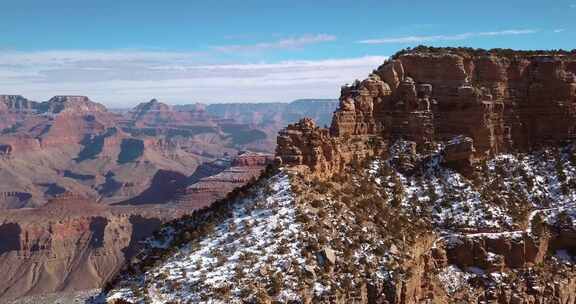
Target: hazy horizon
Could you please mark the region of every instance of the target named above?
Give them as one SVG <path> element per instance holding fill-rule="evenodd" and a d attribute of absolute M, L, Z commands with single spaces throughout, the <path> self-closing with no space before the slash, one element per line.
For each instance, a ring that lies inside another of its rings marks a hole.
<path fill-rule="evenodd" d="M 110 106 L 103 102 L 94 99 L 90 96 L 84 95 L 68 95 L 58 94 L 43 98 L 38 99 L 32 98 L 23 94 L 4 94 L 0 92 L 0 95 L 10 95 L 21 96 L 29 100 L 36 102 L 45 102 L 56 96 L 87 96 L 91 101 L 103 104 L 105 106 L 109 109 L 123 110 L 130 109 L 140 104 L 149 102 L 155 99 L 159 102 L 172 106 L 183 106 L 200 104 L 205 105 L 232 104 L 266 104 L 289 103 L 300 101 L 325 102 L 332 101 L 337 101 L 339 97 L 329 98 L 301 98 L 285 101 L 252 100 L 242 101 L 232 101 L 228 100 L 204 102 L 196 101 L 190 101 L 176 102 L 168 100 L 164 100 L 153 97 L 146 100 L 130 103 L 118 106 Z"/>

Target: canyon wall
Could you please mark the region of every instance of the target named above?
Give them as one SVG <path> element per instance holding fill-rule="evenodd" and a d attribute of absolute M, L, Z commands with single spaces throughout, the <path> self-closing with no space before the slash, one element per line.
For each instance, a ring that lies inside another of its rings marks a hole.
<path fill-rule="evenodd" d="M 145 208 L 137 210 L 133 208 L 113 208 L 102 206 L 78 197 L 66 196 L 61 199 L 55 200 L 40 208 L 36 209 L 6 211 L 0 218 L 0 269 L 3 275 L 0 285 L 0 299 L 4 301 L 30 295 L 67 291 L 84 290 L 98 288 L 122 266 L 125 260 L 129 259 L 138 252 L 140 240 L 148 236 L 164 222 L 186 214 L 185 210 L 175 209 Z"/>
<path fill-rule="evenodd" d="M 500 153 L 519 150 L 524 151 L 540 146 L 576 137 L 576 55 L 568 53 L 551 53 L 507 52 L 460 49 L 436 49 L 424 47 L 398 53 L 378 68 L 366 79 L 342 88 L 339 109 L 335 112 L 330 129 L 318 128 L 307 120 L 291 125 L 281 132 L 278 138 L 277 154 L 285 165 L 306 165 L 314 171 L 321 170 L 333 171 L 360 155 L 372 154 L 373 148 L 382 147 L 381 143 L 401 138 L 416 142 L 419 150 L 430 150 L 436 140 L 447 140 L 463 134 L 473 140 L 474 158 L 482 158 Z"/>

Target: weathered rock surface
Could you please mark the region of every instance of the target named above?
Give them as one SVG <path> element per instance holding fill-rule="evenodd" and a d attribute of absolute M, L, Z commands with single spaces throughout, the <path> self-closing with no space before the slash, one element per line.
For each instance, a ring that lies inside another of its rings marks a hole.
<path fill-rule="evenodd" d="M 399 53 L 379 67 L 366 79 L 342 88 L 339 108 L 334 114 L 331 127 L 327 129 L 316 128 L 305 121 L 289 126 L 279 135 L 277 154 L 286 165 L 307 165 L 314 171 L 341 167 L 342 162 L 350 162 L 353 158 L 348 155 L 352 150 L 356 154 L 371 154 L 365 149 L 372 149 L 377 141 L 392 141 L 400 138 L 416 142 L 419 150 L 427 150 L 434 140 L 447 140 L 460 135 L 473 139 L 473 158 L 479 158 L 515 150 L 525 151 L 535 147 L 576 137 L 576 56 L 568 54 L 555 54 L 519 52 L 502 54 L 497 51 L 474 51 L 458 49 L 442 49 L 418 48 L 411 51 Z"/>

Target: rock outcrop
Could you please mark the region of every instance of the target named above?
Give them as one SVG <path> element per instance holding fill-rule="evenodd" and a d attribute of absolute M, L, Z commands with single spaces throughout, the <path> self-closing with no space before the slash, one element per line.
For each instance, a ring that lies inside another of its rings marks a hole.
<path fill-rule="evenodd" d="M 320 173 L 326 176 L 339 171 L 355 159 L 362 159 L 370 155 L 376 154 L 381 145 L 381 140 L 375 135 L 366 134 L 352 137 L 350 136 L 331 136 L 329 129 L 317 127 L 315 123 L 310 119 L 306 118 L 295 124 L 290 125 L 279 133 L 277 149 L 277 155 L 281 164 L 291 166 L 296 166 L 305 170 L 309 169 L 313 172 Z"/>
<path fill-rule="evenodd" d="M 504 53 L 497 50 L 486 51 L 476 50 L 420 47 L 410 51 L 400 52 L 375 70 L 367 79 L 342 88 L 339 108 L 334 114 L 331 127 L 327 129 L 318 128 L 306 120 L 290 126 L 281 132 L 278 141 L 277 154 L 285 165 L 306 165 L 314 171 L 341 166 L 343 162 L 350 162 L 353 158 L 348 154 L 363 155 L 371 154 L 374 147 L 379 148 L 381 141 L 387 142 L 402 139 L 416 142 L 420 151 L 429 150 L 435 140 L 448 140 L 457 136 L 467 136 L 473 140 L 473 157 L 477 159 L 504 152 L 529 150 L 535 147 L 576 137 L 576 55 L 568 53 L 539 53 L 521 52 Z"/>

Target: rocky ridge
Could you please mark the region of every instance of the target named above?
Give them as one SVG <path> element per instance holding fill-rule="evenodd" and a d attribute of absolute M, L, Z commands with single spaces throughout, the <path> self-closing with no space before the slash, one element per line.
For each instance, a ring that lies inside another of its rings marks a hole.
<path fill-rule="evenodd" d="M 511 52 L 500 50 L 440 49 L 421 47 L 395 55 L 366 79 L 344 87 L 330 128 L 321 128 L 308 118 L 287 127 L 278 137 L 277 157 L 282 170 L 269 174 L 209 208 L 164 227 L 158 237 L 149 241 L 149 247 L 94 301 L 112 303 L 169 303 L 174 302 L 213 303 L 506 303 L 576 303 L 574 288 L 576 273 L 576 186 L 576 148 L 574 140 L 576 94 L 574 82 L 575 55 L 565 52 Z"/>
<path fill-rule="evenodd" d="M 503 154 L 485 163 L 474 181 L 441 164 L 442 148 L 428 156 L 415 153 L 415 142 L 399 141 L 392 146 L 388 157 L 377 157 L 355 164 L 326 180 L 289 170 L 262 179 L 209 209 L 165 226 L 162 233 L 137 261 L 128 266 L 96 303 L 168 303 L 172 301 L 190 301 L 194 303 L 271 303 L 275 301 L 301 303 L 479 303 L 487 301 L 498 303 L 574 303 L 576 297 L 573 287 L 576 268 L 576 215 L 574 211 L 575 189 L 567 186 L 576 181 L 576 147 L 572 144 L 560 149 L 545 149 L 535 153 L 519 154 Z"/>

